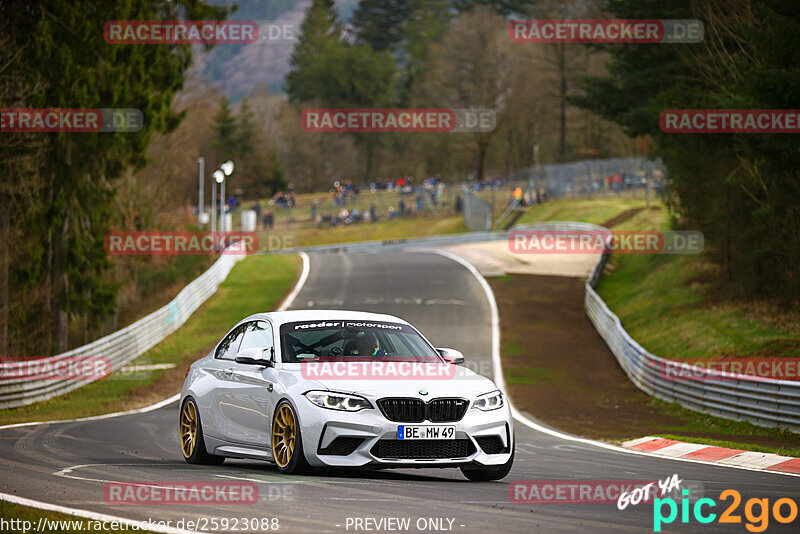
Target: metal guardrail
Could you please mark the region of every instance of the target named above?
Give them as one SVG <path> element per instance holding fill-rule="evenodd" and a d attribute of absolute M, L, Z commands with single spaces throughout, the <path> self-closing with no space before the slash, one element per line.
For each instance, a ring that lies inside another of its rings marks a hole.
<path fill-rule="evenodd" d="M 144 353 L 179 328 L 199 306 L 215 293 L 220 283 L 226 279 L 234 264 L 245 256 L 237 254 L 223 254 L 211 267 L 189 284 L 168 304 L 126 327 L 86 345 L 43 360 L 53 366 L 60 362 L 68 362 L 83 358 L 107 358 L 113 372 Z M 32 379 L 23 377 L 0 381 L 0 409 L 17 407 L 49 399 L 66 393 L 94 381 L 95 377 L 84 379 Z M 0 364 L 0 375 L 20 376 L 19 370 L 27 361 Z"/>
<path fill-rule="evenodd" d="M 546 222 L 517 225 L 508 230 L 466 232 L 454 234 L 446 234 L 426 237 L 382 240 L 291 248 L 268 251 L 261 251 L 257 254 L 290 254 L 302 252 L 310 253 L 362 253 L 379 252 L 415 248 L 430 248 L 488 241 L 506 239 L 512 231 L 527 230 L 557 231 L 561 230 L 598 231 L 609 231 L 593 224 L 561 221 L 550 221 Z"/>
<path fill-rule="evenodd" d="M 122 329 L 88 344 L 49 358 L 8 363 L 0 363 L 0 376 L 17 376 L 21 377 L 0 380 L 0 409 L 17 407 L 50 399 L 77 389 L 98 378 L 56 380 L 51 378 L 33 380 L 22 375 L 18 370 L 31 361 L 50 364 L 51 369 L 60 363 L 72 362 L 85 358 L 106 358 L 112 371 L 116 371 L 129 362 L 146 352 L 184 324 L 191 314 L 216 291 L 220 283 L 225 280 L 235 263 L 245 257 L 238 254 L 223 254 L 208 270 L 185 287 L 171 302 L 136 322 Z M 326 245 L 276 251 L 274 253 L 295 253 L 303 251 L 314 253 L 371 252 L 420 247 L 435 247 L 507 238 L 508 232 L 477 232 L 408 239 L 377 241 L 338 245 Z M 555 229 L 557 225 L 549 224 Z"/>
<path fill-rule="evenodd" d="M 710 380 L 668 379 L 663 370 L 674 361 L 651 355 L 625 331 L 619 319 L 608 307 L 595 290 L 609 257 L 603 253 L 585 284 L 585 308 L 588 316 L 631 381 L 645 393 L 669 402 L 676 402 L 689 409 L 725 418 L 748 421 L 761 426 L 781 426 L 800 433 L 800 382 L 727 375 L 721 380 L 718 371 L 689 366 L 692 376 L 709 375 Z M 226 279 L 234 264 L 244 257 L 239 255 L 223 255 L 202 275 L 188 285 L 167 305 L 129 326 L 89 344 L 48 359 L 54 361 L 80 356 L 100 356 L 109 358 L 113 371 L 147 351 L 180 327 L 197 308 L 215 292 L 219 284 Z M 320 246 L 278 251 L 282 253 L 308 252 L 312 253 L 371 252 L 412 248 L 437 247 L 507 238 L 510 231 L 482 231 L 420 238 Z M 45 380 L 8 380 L 0 384 L 0 408 L 11 408 L 49 399 L 85 385 L 92 380 L 59 381 Z M 608 231 L 593 224 L 567 222 L 549 222 L 517 226 L 512 230 L 591 231 Z M 14 370 L 15 363 L 0 364 L 0 373 Z"/>
<path fill-rule="evenodd" d="M 632 382 L 645 393 L 665 401 L 678 403 L 686 408 L 724 418 L 751 422 L 756 425 L 768 427 L 780 426 L 800 433 L 800 382 L 730 374 L 686 364 L 686 378 L 669 377 L 665 370 L 675 365 L 675 361 L 658 357 L 648 352 L 627 333 L 618 317 L 611 311 L 595 290 L 609 256 L 605 253 L 595 267 L 585 286 L 585 308 L 588 316 L 613 353 L 619 364 Z"/>

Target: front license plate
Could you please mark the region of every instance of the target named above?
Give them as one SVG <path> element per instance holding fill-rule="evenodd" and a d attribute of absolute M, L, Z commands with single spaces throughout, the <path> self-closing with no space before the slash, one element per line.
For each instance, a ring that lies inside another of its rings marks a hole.
<path fill-rule="evenodd" d="M 401 440 L 426 439 L 454 439 L 455 433 L 455 426 L 413 425 L 398 425 L 397 438 Z"/>

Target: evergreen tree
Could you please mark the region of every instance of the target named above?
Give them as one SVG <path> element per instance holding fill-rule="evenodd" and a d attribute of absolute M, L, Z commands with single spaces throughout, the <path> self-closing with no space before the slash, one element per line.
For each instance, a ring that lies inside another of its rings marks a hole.
<path fill-rule="evenodd" d="M 131 133 L 60 133 L 36 134 L 47 141 L 45 149 L 37 160 L 36 173 L 44 183 L 37 201 L 45 214 L 40 225 L 31 229 L 39 246 L 30 252 L 30 258 L 40 258 L 44 269 L 27 283 L 47 291 L 46 308 L 32 314 L 30 321 L 52 321 L 53 346 L 59 351 L 67 350 L 70 317 L 86 317 L 92 326 L 111 313 L 115 307 L 115 287 L 110 283 L 109 264 L 103 249 L 103 238 L 109 227 L 115 180 L 127 167 L 144 165 L 146 148 L 154 131 L 171 131 L 181 118 L 170 110 L 172 98 L 182 86 L 191 58 L 191 47 L 187 45 L 114 45 L 105 43 L 101 29 L 108 20 L 133 19 L 224 18 L 226 8 L 213 8 L 197 0 L 135 2 L 107 0 L 79 3 L 58 0 L 42 3 L 12 0 L 0 3 L 0 15 L 9 22 L 9 45 L 19 52 L 27 84 L 41 88 L 25 100 L 24 107 L 43 108 L 136 108 L 143 112 L 144 126 L 140 131 Z"/>
<path fill-rule="evenodd" d="M 425 0 L 361 0 L 353 15 L 352 24 L 355 29 L 358 41 L 367 44 L 377 51 L 387 50 L 395 52 L 397 46 L 406 39 L 405 26 L 411 15 Z"/>
<path fill-rule="evenodd" d="M 311 6 L 306 9 L 305 17 L 301 25 L 299 37 L 289 61 L 292 70 L 286 75 L 286 92 L 290 100 L 294 103 L 315 101 L 324 90 L 326 81 L 324 65 L 324 59 L 335 49 L 341 45 L 342 30 L 334 4 L 334 0 L 313 0 Z"/>
<path fill-rule="evenodd" d="M 219 108 L 215 117 L 215 121 L 212 127 L 213 135 L 213 147 L 216 157 L 221 162 L 232 158 L 239 153 L 239 142 L 242 140 L 238 133 L 237 121 L 233 114 L 229 99 L 223 96 L 220 100 Z"/>
<path fill-rule="evenodd" d="M 722 4 L 714 0 L 612 0 L 608 5 L 614 18 L 699 19 L 706 21 L 703 44 L 623 45 L 604 47 L 611 53 L 608 76 L 585 80 L 585 95 L 576 102 L 620 124 L 632 135 L 650 134 L 670 171 L 671 203 L 688 227 L 702 230 L 710 256 L 721 264 L 731 288 L 753 295 L 774 295 L 796 300 L 800 294 L 800 235 L 797 225 L 800 218 L 800 157 L 794 135 L 778 134 L 667 134 L 660 131 L 659 116 L 663 109 L 794 109 L 800 96 L 800 73 L 796 59 L 800 53 L 800 18 L 794 5 L 780 0 L 735 0 Z"/>

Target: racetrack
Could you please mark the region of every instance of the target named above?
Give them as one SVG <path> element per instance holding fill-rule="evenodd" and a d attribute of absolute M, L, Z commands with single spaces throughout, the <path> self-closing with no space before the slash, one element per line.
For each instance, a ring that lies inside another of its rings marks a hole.
<path fill-rule="evenodd" d="M 177 402 L 154 411 L 100 420 L 0 429 L 0 492 L 35 500 L 137 520 L 175 521 L 203 517 L 278 517 L 281 532 L 346 532 L 347 517 L 411 517 L 411 532 L 427 531 L 484 532 L 652 532 L 652 505 L 641 504 L 619 512 L 614 504 L 515 504 L 509 501 L 509 483 L 516 480 L 655 480 L 677 473 L 681 479 L 701 482 L 706 496 L 718 499 L 720 491 L 730 488 L 740 491 L 743 497 L 798 498 L 800 477 L 664 459 L 612 450 L 547 434 L 516 421 L 516 459 L 512 472 L 501 482 L 469 483 L 458 470 L 404 470 L 318 473 L 310 476 L 281 476 L 269 465 L 257 462 L 229 460 L 219 467 L 190 466 L 182 460 L 177 437 Z M 312 255 L 309 277 L 294 301 L 293 308 L 339 308 L 387 313 L 400 316 L 418 328 L 436 345 L 462 350 L 471 366 L 493 377 L 491 310 L 485 291 L 473 273 L 452 259 L 430 251 Z M 260 504 L 248 506 L 112 506 L 104 504 L 103 487 L 107 481 L 228 481 L 232 479 L 255 481 L 259 486 Z M 417 518 L 446 518 L 443 530 L 417 529 Z M 702 526 L 702 530 L 746 532 L 743 525 L 721 527 L 717 522 Z M 698 522 L 688 526 L 677 523 L 664 527 L 664 532 L 698 531 Z M 767 532 L 781 530 L 773 520 Z M 534 339 L 528 349 L 536 350 Z"/>

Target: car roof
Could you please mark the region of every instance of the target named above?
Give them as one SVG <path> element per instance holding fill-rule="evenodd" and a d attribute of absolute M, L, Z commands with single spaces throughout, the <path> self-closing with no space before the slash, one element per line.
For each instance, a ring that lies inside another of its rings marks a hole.
<path fill-rule="evenodd" d="M 333 320 L 365 320 L 389 322 L 408 324 L 408 322 L 400 318 L 390 315 L 359 311 L 345 310 L 329 310 L 310 309 L 306 310 L 292 310 L 262 313 L 251 316 L 244 320 L 253 320 L 261 318 L 265 318 L 270 320 L 279 325 L 284 323 L 302 321 Z"/>

